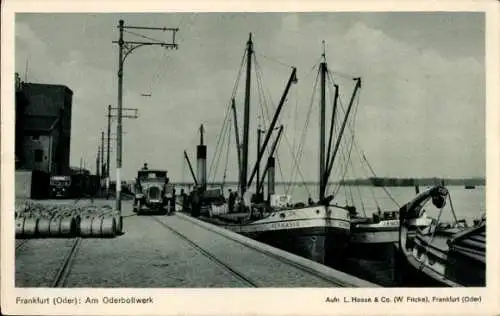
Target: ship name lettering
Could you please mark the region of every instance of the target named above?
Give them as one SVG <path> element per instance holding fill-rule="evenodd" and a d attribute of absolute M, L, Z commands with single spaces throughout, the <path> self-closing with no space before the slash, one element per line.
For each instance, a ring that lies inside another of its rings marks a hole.
<path fill-rule="evenodd" d="M 288 222 L 284 222 L 272 223 L 271 226 L 273 228 L 289 228 L 298 227 L 301 225 L 297 222 L 293 222 L 292 221 Z"/>

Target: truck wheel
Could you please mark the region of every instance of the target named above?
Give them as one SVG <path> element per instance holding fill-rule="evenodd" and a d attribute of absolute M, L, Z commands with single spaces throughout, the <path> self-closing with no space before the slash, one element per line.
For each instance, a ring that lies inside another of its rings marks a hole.
<path fill-rule="evenodd" d="M 136 205 L 135 206 L 135 211 L 138 215 L 140 213 L 141 207 L 141 200 L 138 200 Z"/>

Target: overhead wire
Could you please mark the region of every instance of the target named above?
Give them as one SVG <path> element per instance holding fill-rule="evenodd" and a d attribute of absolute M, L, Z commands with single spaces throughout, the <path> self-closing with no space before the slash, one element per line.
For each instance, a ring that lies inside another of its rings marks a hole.
<path fill-rule="evenodd" d="M 309 188 L 305 182 L 305 178 L 302 173 L 300 167 L 297 157 L 299 151 L 301 147 L 297 143 L 298 139 L 297 130 L 298 107 L 299 101 L 298 92 L 296 92 L 296 106 L 295 110 L 294 133 L 294 141 L 292 145 L 288 144 L 288 140 L 287 144 L 291 147 L 290 152 L 292 158 L 290 170 L 291 174 L 290 180 L 286 186 L 285 191 L 291 193 L 295 180 L 296 173 L 294 171 L 295 167 L 297 168 L 297 172 L 301 178 L 302 181 L 308 192 L 309 196 L 311 195 Z M 303 77 L 302 80 L 306 80 L 313 72 L 318 66 L 320 58 L 318 59 Z M 310 116 L 312 109 L 312 103 L 314 100 L 314 94 L 311 99 L 310 110 L 309 108 L 308 115 Z M 294 152 L 297 147 L 297 153 Z M 318 78 L 316 77 L 316 83 Z M 307 133 L 307 131 L 304 132 Z"/>
<path fill-rule="evenodd" d="M 230 115 L 226 115 L 226 119 L 224 123 L 223 131 L 222 136 L 220 139 L 220 145 L 221 146 L 216 149 L 216 156 L 213 161 L 214 165 L 213 173 L 212 174 L 212 178 L 214 182 L 216 181 L 217 173 L 219 167 L 219 163 L 223 153 L 226 138 L 227 138 L 229 127 L 230 129 L 230 124 L 228 124 L 230 120 Z"/>
<path fill-rule="evenodd" d="M 312 108 L 316 92 L 316 88 L 318 83 L 319 73 L 319 68 L 317 74 L 315 81 L 309 107 L 304 125 L 300 139 L 299 145 L 297 149 L 297 155 L 296 157 L 292 151 L 292 157 L 295 157 L 294 161 L 294 165 L 291 171 L 292 175 L 291 174 L 290 184 L 286 190 L 287 194 L 293 190 L 296 173 L 300 174 L 302 176 L 298 163 L 301 159 L 303 154 L 303 147 L 304 145 L 310 118 L 312 112 Z M 307 191 L 310 196 L 310 191 L 306 184 Z M 303 180 L 304 184 L 306 182 Z M 297 170 L 295 173 L 295 169 Z"/>
<path fill-rule="evenodd" d="M 147 39 L 153 42 L 150 43 L 158 43 L 158 44 L 162 43 L 167 44 L 163 41 L 161 41 L 157 39 L 141 34 L 132 31 L 124 30 L 122 31 L 125 33 L 126 33 L 143 38 L 143 39 Z"/>
<path fill-rule="evenodd" d="M 196 12 L 189 14 L 189 19 L 187 23 L 186 30 L 189 30 L 192 26 L 193 25 L 195 20 L 196 20 L 197 14 Z M 184 19 L 184 16 L 179 23 L 178 27 L 177 27 L 181 33 L 180 40 L 179 37 L 177 37 L 178 41 L 178 45 L 179 45 L 184 41 L 186 37 L 182 37 L 182 34 L 186 34 L 187 32 L 182 33 L 181 25 Z"/>
<path fill-rule="evenodd" d="M 286 67 L 291 68 L 294 66 L 283 62 L 276 58 L 271 57 L 259 52 L 260 53 L 256 53 L 264 58 L 277 63 Z"/>
<path fill-rule="evenodd" d="M 354 142 L 351 142 L 351 144 L 348 151 L 348 159 L 350 159 Z M 344 110 L 344 120 L 347 113 L 347 109 L 344 109 L 339 97 L 339 101 L 341 110 Z M 344 166 L 344 169 L 343 174 L 341 179 L 345 179 L 345 177 L 347 173 L 347 166 Z M 339 189 L 341 185 L 337 184 L 337 188 L 335 191 L 334 197 L 337 193 L 338 194 Z M 358 96 L 360 95 L 355 96 L 356 99 L 356 103 L 355 107 L 357 107 L 359 103 L 359 99 Z M 339 135 L 339 137 L 343 137 L 343 135 Z M 333 160 L 336 157 L 332 157 Z M 350 132 L 354 133 L 353 131 Z M 331 162 L 334 163 L 334 161 Z"/>
<path fill-rule="evenodd" d="M 261 68 L 254 54 L 256 75 L 258 86 L 259 96 L 261 96 L 263 101 L 261 101 L 261 110 L 263 118 L 263 122 L 267 119 L 270 125 L 271 120 L 268 103 L 268 99 L 266 98 L 263 80 L 263 73 Z M 284 181 L 284 176 L 279 155 L 276 155 L 276 160 L 280 174 L 282 180 Z M 269 95 L 270 102 L 276 111 L 276 106 Z M 270 156 L 271 153 L 271 148 L 268 146 L 267 151 Z M 281 138 L 276 145 L 276 150 L 278 150 Z M 281 122 L 280 118 L 277 122 Z M 282 133 L 282 137 L 285 134 L 285 133 Z"/>
<path fill-rule="evenodd" d="M 355 109 L 354 112 L 355 113 L 350 116 L 355 118 L 352 121 L 347 118 L 346 125 L 348 128 L 347 130 L 352 132 L 350 133 L 354 133 L 353 121 L 355 122 L 355 120 L 357 112 L 357 108 L 359 104 L 359 92 L 355 97 L 356 99 L 352 101 L 357 102 L 353 105 Z M 338 109 L 343 112 L 344 121 L 346 118 L 347 110 L 344 106 L 343 102 L 342 101 L 342 94 L 340 90 L 339 92 L 338 105 Z M 335 82 L 335 80 L 331 77 L 333 77 L 330 71 L 328 71 L 327 74 L 328 81 L 332 83 L 333 86 Z M 330 165 L 334 163 L 333 159 L 336 157 L 329 157 L 331 158 L 329 163 Z M 339 135 L 339 137 L 344 137 L 344 135 Z M 337 128 L 337 126 L 334 127 Z"/>
<path fill-rule="evenodd" d="M 156 68 L 152 76 L 151 81 L 154 83 L 158 83 L 162 81 L 163 77 L 166 72 L 165 67 L 167 60 L 171 58 L 171 56 L 167 55 L 168 51 L 167 50 L 163 50 L 161 55 L 159 59 L 165 62 L 157 62 L 160 66 Z M 136 36 L 156 42 L 163 43 L 163 41 L 141 34 L 127 30 L 123 31 L 132 35 Z M 184 15 L 180 20 L 176 28 L 181 32 L 181 36 L 183 33 L 181 27 L 184 20 L 187 17 Z M 182 37 L 177 37 L 177 46 L 187 37 Z M 191 20 L 191 18 L 194 14 L 192 12 L 189 16 Z M 187 26 L 190 26 L 189 22 Z M 161 77 L 160 74 L 164 74 Z"/>
<path fill-rule="evenodd" d="M 227 173 L 229 157 L 229 153 L 231 142 L 231 132 L 232 128 L 231 119 L 228 121 L 230 121 L 227 135 L 227 141 L 226 158 L 223 176 L 222 181 L 222 191 L 223 189 L 225 184 Z"/>
<path fill-rule="evenodd" d="M 354 146 L 357 148 L 356 152 L 360 154 L 360 159 L 362 154 L 363 155 L 365 163 L 374 177 L 377 177 L 373 169 L 366 158 L 366 157 L 359 146 L 358 142 L 355 136 L 353 138 Z M 348 129 L 354 134 L 355 127 L 354 127 L 357 116 L 357 112 L 359 109 L 359 100 L 361 92 L 357 96 L 355 111 L 355 118 L 353 122 L 349 121 L 347 125 Z M 382 186 L 382 188 L 387 195 L 396 206 L 400 207 L 400 204 L 392 195 L 387 189 L 386 187 Z M 336 71 L 332 71 L 332 73 L 335 73 L 350 80 L 356 79 L 353 76 L 340 73 Z M 373 188 L 370 187 L 371 192 L 378 209 L 380 206 L 375 198 L 374 191 L 373 193 Z M 341 109 L 345 111 L 345 109 L 340 98 L 339 97 L 339 101 L 341 105 Z"/>
<path fill-rule="evenodd" d="M 213 170 L 213 168 L 215 161 L 214 157 L 215 158 L 218 150 L 222 135 L 223 134 L 226 123 L 231 113 L 231 100 L 228 105 L 227 105 L 225 117 L 219 133 L 214 154 L 212 158 L 209 170 Z M 248 54 L 247 53 L 246 49 L 242 57 L 239 70 L 234 84 L 230 99 L 233 99 L 236 94 L 239 84 L 246 54 Z"/>

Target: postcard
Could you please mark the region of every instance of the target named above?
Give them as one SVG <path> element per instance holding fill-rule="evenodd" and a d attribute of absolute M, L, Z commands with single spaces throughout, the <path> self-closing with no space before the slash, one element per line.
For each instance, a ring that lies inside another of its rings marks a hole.
<path fill-rule="evenodd" d="M 5 1 L 2 12 L 1 311 L 9 315 L 199 315 L 492 314 L 500 312 L 498 257 L 499 137 L 498 88 L 499 84 L 498 1 L 320 2 L 270 1 L 266 2 L 54 1 Z M 486 217 L 493 225 L 486 229 Z"/>

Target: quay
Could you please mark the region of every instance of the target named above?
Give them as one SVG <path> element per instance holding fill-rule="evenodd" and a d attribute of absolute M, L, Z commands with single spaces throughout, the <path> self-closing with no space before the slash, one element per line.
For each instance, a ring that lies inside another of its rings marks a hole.
<path fill-rule="evenodd" d="M 15 287 L 121 288 L 156 288 L 295 287 L 321 288 L 328 287 L 379 287 L 374 284 L 303 258 L 256 241 L 178 212 L 171 216 L 147 215 L 137 216 L 132 211 L 132 202 L 123 201 L 123 235 L 110 239 L 61 238 L 16 240 L 15 271 Z M 97 200 L 93 203 L 110 203 L 110 201 Z"/>

